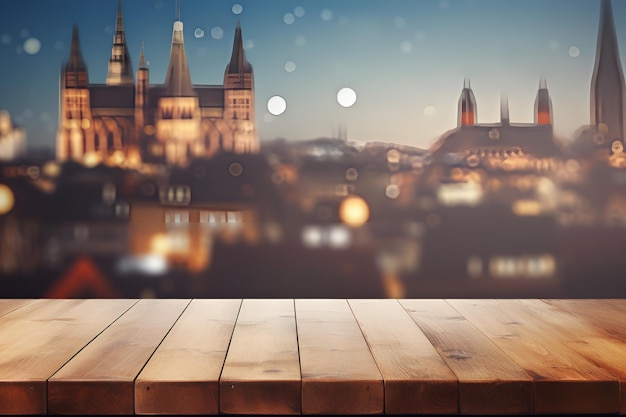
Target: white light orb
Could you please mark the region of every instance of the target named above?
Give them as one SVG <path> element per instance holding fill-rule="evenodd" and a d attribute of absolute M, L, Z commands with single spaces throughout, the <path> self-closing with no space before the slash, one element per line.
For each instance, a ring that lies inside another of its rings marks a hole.
<path fill-rule="evenodd" d="M 294 23 L 296 18 L 295 17 L 292 13 L 286 13 L 283 19 L 286 24 L 290 25 Z"/>
<path fill-rule="evenodd" d="M 25 52 L 31 55 L 35 55 L 36 54 L 40 51 L 41 47 L 41 43 L 38 39 L 34 38 L 29 38 L 23 43 L 23 48 Z"/>
<path fill-rule="evenodd" d="M 243 6 L 239 4 L 236 4 L 232 6 L 232 10 L 233 14 L 238 15 L 242 13 L 243 11 Z"/>
<path fill-rule="evenodd" d="M 277 116 L 283 114 L 286 110 L 287 105 L 286 100 L 282 97 L 277 95 L 272 97 L 268 100 L 267 107 L 268 110 L 272 115 Z"/>
<path fill-rule="evenodd" d="M 211 34 L 212 38 L 218 40 L 222 39 L 224 35 L 224 31 L 221 27 L 217 26 L 211 29 Z"/>
<path fill-rule="evenodd" d="M 292 61 L 287 61 L 284 67 L 286 72 L 294 72 L 296 69 L 296 64 Z"/>
<path fill-rule="evenodd" d="M 333 19 L 333 13 L 332 11 L 328 9 L 324 9 L 321 13 L 321 19 L 325 21 L 329 21 Z"/>
<path fill-rule="evenodd" d="M 431 117 L 435 115 L 436 113 L 436 108 L 433 106 L 426 106 L 424 109 L 424 115 L 428 117 Z"/>
<path fill-rule="evenodd" d="M 343 107 L 348 108 L 352 106 L 356 103 L 357 97 L 356 92 L 352 89 L 348 87 L 344 87 L 338 91 L 337 96 L 337 100 L 339 104 Z"/>
<path fill-rule="evenodd" d="M 580 50 L 579 48 L 575 46 L 571 46 L 569 49 L 569 53 L 570 57 L 575 58 L 579 56 L 580 54 Z"/>
<path fill-rule="evenodd" d="M 299 18 L 304 16 L 305 12 L 305 10 L 303 7 L 299 6 L 295 8 L 293 14 L 297 17 Z"/>

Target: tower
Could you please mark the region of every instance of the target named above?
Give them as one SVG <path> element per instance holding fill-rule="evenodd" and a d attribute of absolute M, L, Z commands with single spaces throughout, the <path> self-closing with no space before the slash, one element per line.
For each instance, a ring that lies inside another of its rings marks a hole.
<path fill-rule="evenodd" d="M 552 104 L 550 96 L 548 91 L 547 86 L 546 80 L 542 79 L 539 84 L 539 88 L 537 94 L 535 102 L 534 117 L 534 123 L 540 125 L 553 125 L 552 112 Z"/>
<path fill-rule="evenodd" d="M 111 55 L 108 66 L 108 72 L 106 80 L 106 85 L 130 85 L 134 84 L 132 66 L 130 56 L 126 42 L 123 21 L 121 0 L 118 0 L 118 6 L 115 33 L 113 39 L 113 43 Z"/>
<path fill-rule="evenodd" d="M 200 129 L 201 115 L 198 96 L 192 86 L 184 45 L 183 28 L 183 21 L 175 20 L 173 27 L 173 31 L 170 57 L 163 95 L 159 98 L 156 126 L 157 139 L 165 146 L 165 159 L 167 164 L 187 165 L 191 156 L 204 154 L 205 148 L 200 138 Z"/>
<path fill-rule="evenodd" d="M 149 106 L 149 71 L 148 64 L 145 58 L 144 45 L 142 41 L 142 45 L 139 58 L 139 66 L 136 74 L 137 82 L 135 88 L 135 127 L 137 131 L 137 137 L 140 137 L 146 124 L 146 117 Z"/>
<path fill-rule="evenodd" d="M 83 59 L 79 39 L 78 27 L 74 24 L 69 59 L 62 68 L 60 84 L 59 123 L 59 130 L 57 134 L 57 160 L 82 160 L 86 153 L 95 151 L 93 122 L 90 105 L 90 96 L 87 67 Z"/>
<path fill-rule="evenodd" d="M 257 152 L 259 147 L 255 129 L 254 84 L 254 76 L 252 67 L 245 57 L 241 27 L 238 23 L 235 33 L 231 59 L 225 70 L 224 81 L 224 115 L 234 132 L 232 144 L 225 143 L 223 150 L 237 152 L 235 153 Z"/>
<path fill-rule="evenodd" d="M 458 108 L 458 126 L 475 125 L 477 121 L 477 106 L 475 97 L 471 87 L 469 79 L 464 79 L 464 87 L 462 91 L 459 99 Z"/>
<path fill-rule="evenodd" d="M 510 124 L 509 107 L 508 101 L 508 97 L 502 93 L 500 101 L 500 108 L 501 122 L 502 126 L 509 126 Z"/>
<path fill-rule="evenodd" d="M 620 59 L 617 39 L 610 0 L 602 0 L 595 63 L 591 85 L 591 124 L 595 125 L 608 135 L 608 143 L 618 140 L 624 141 L 626 134 L 625 128 L 626 112 L 625 96 L 626 92 L 624 77 Z"/>

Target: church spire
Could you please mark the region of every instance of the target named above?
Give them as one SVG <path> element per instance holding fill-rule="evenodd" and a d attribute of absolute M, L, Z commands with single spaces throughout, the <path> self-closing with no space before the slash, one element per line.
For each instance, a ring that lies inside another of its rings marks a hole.
<path fill-rule="evenodd" d="M 126 42 L 123 22 L 122 9 L 122 1 L 118 0 L 118 6 L 116 22 L 116 27 L 113 42 L 111 57 L 109 61 L 106 83 L 109 85 L 130 85 L 134 84 L 132 66 L 130 56 Z"/>
<path fill-rule="evenodd" d="M 471 125 L 475 125 L 477 121 L 477 106 L 475 97 L 471 87 L 469 79 L 464 79 L 464 87 L 462 91 L 459 99 L 458 110 L 458 126 Z"/>
<path fill-rule="evenodd" d="M 552 115 L 552 104 L 550 96 L 547 87 L 547 83 L 545 79 L 540 79 L 539 87 L 536 98 L 535 103 L 534 120 L 535 124 L 544 125 L 549 125 L 553 124 Z"/>
<path fill-rule="evenodd" d="M 64 83 L 66 88 L 86 88 L 88 83 L 87 71 L 87 67 L 84 61 L 81 50 L 79 36 L 78 27 L 75 23 L 73 27 L 71 47 L 69 58 L 64 67 Z"/>
<path fill-rule="evenodd" d="M 226 71 L 227 74 L 236 74 L 246 72 L 252 72 L 252 68 L 248 61 L 246 60 L 243 45 L 242 32 L 241 28 L 240 23 L 238 23 L 235 33 L 232 53 L 230 62 L 227 66 Z"/>
<path fill-rule="evenodd" d="M 192 85 L 184 47 L 183 26 L 183 22 L 179 20 L 174 22 L 170 58 L 165 85 L 165 90 L 166 96 L 173 97 L 190 97 L 195 95 Z"/>
<path fill-rule="evenodd" d="M 139 69 L 148 69 L 148 64 L 146 58 L 145 60 L 144 46 L 144 42 L 142 41 L 139 59 Z"/>
<path fill-rule="evenodd" d="M 591 86 L 591 123 L 598 126 L 602 124 L 607 128 L 610 142 L 616 139 L 624 140 L 626 136 L 625 126 L 626 116 L 626 91 L 624 77 L 620 57 L 611 4 L 610 0 L 603 0 L 600 15 L 600 21 L 597 44 L 596 57 Z"/>

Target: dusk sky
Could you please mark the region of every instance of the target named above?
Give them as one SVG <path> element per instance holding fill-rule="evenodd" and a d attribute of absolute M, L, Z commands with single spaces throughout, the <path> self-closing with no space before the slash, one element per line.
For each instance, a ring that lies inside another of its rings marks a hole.
<path fill-rule="evenodd" d="M 184 23 L 185 45 L 193 84 L 223 84 L 223 72 L 230 58 L 235 27 L 241 21 L 247 57 L 254 68 L 258 136 L 262 141 L 279 137 L 296 140 L 331 136 L 339 125 L 347 126 L 349 140 L 393 142 L 427 148 L 441 133 L 456 127 L 457 105 L 464 78 L 469 77 L 478 103 L 478 123 L 498 122 L 500 93 L 508 94 L 512 122 L 532 122 L 534 101 L 540 78 L 546 78 L 553 103 L 555 132 L 560 138 L 570 138 L 578 127 L 589 123 L 589 93 L 595 54 L 600 7 L 600 0 L 181 0 L 181 19 Z M 57 126 L 60 65 L 68 58 L 73 23 L 78 24 L 83 55 L 88 66 L 90 83 L 104 83 L 111 49 L 118 0 L 3 0 L 0 16 L 0 109 L 8 109 L 13 119 L 27 129 L 29 147 L 54 147 Z M 176 6 L 174 0 L 123 0 L 123 10 L 126 35 L 135 71 L 142 40 L 150 67 L 150 82 L 156 84 L 164 83 Z M 626 53 L 626 1 L 613 0 L 613 10 L 622 59 Z M 282 95 L 288 104 L 284 114 L 272 117 L 267 111 L 267 100 L 274 95 Z M 343 109 L 336 100 L 337 91 L 348 86 L 357 92 L 356 105 Z"/>

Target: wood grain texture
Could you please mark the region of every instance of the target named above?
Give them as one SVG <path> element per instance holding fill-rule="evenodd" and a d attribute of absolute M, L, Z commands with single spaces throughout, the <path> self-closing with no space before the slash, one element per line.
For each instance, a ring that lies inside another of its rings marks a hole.
<path fill-rule="evenodd" d="M 296 311 L 302 375 L 302 414 L 381 414 L 384 410 L 383 380 L 372 355 L 346 300 L 296 300 Z"/>
<path fill-rule="evenodd" d="M 22 307 L 34 301 L 33 299 L 0 299 L 0 316 L 4 315 Z"/>
<path fill-rule="evenodd" d="M 70 359 L 109 325 L 134 304 L 137 300 L 37 300 L 0 317 L 0 414 L 45 414 L 47 410 L 47 380 Z"/>
<path fill-rule="evenodd" d="M 459 413 L 464 414 L 525 414 L 532 413 L 534 409 L 533 387 L 531 378 L 490 340 L 463 316 L 443 300 L 400 300 L 401 305 L 406 309 L 457 377 L 459 381 Z"/>
<path fill-rule="evenodd" d="M 241 303 L 241 300 L 193 300 L 175 324 L 135 381 L 135 414 L 219 414 L 219 394 L 218 383 Z"/>
<path fill-rule="evenodd" d="M 48 407 L 50 413 L 61 414 L 134 414 L 134 381 L 140 371 L 188 304 L 190 300 L 141 300 L 101 334 L 48 380 Z"/>
<path fill-rule="evenodd" d="M 614 302 L 606 302 L 603 300 L 591 300 L 570 299 L 566 300 L 544 300 L 546 303 L 557 306 L 570 312 L 588 321 L 595 326 L 601 328 L 613 336 L 626 342 L 626 309 L 617 307 Z"/>
<path fill-rule="evenodd" d="M 228 414 L 301 414 L 301 384 L 294 304 L 293 300 L 266 300 L 248 299 L 243 301 L 235 327 L 220 379 L 220 412 Z"/>
<path fill-rule="evenodd" d="M 440 356 L 421 330 L 396 300 L 349 300 L 349 304 L 365 338 L 384 380 L 385 390 L 385 414 L 458 414 L 458 382 L 456 377 Z"/>
<path fill-rule="evenodd" d="M 596 327 L 586 320 L 558 307 L 539 300 L 521 300 L 519 301 L 530 314 L 537 319 L 535 323 L 537 328 L 549 333 L 571 349 L 619 379 L 620 383 L 620 414 L 626 414 L 626 343 L 610 335 L 600 328 Z"/>
<path fill-rule="evenodd" d="M 616 378 L 587 360 L 552 336 L 551 330 L 544 331 L 541 327 L 541 318 L 533 317 L 518 300 L 447 300 L 451 305 L 487 336 L 533 378 L 535 387 L 535 414 L 563 413 L 568 414 L 580 413 L 591 414 L 617 413 L 619 408 L 619 383 Z"/>

